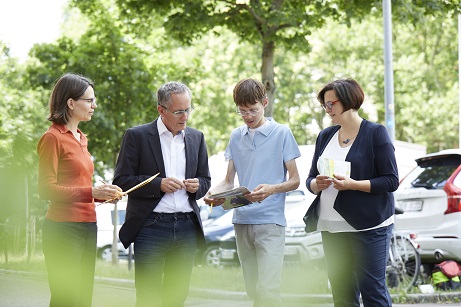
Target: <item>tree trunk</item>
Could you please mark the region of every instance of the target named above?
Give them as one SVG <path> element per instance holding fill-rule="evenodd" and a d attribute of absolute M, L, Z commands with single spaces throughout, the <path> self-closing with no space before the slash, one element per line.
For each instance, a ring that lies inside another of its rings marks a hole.
<path fill-rule="evenodd" d="M 274 95 L 276 86 L 274 80 L 274 63 L 275 41 L 263 41 L 262 60 L 262 64 L 261 68 L 262 82 L 266 88 L 268 99 L 268 104 L 265 110 L 265 117 L 272 117 L 273 115 Z"/>

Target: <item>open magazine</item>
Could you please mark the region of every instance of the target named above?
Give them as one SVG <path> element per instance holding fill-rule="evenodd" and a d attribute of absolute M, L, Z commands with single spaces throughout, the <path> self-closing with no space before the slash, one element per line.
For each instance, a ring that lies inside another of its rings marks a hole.
<path fill-rule="evenodd" d="M 209 198 L 213 199 L 224 198 L 226 199 L 224 203 L 222 205 L 223 209 L 227 210 L 251 204 L 252 202 L 248 200 L 243 196 L 250 193 L 250 192 L 246 187 L 242 186 L 241 187 L 233 188 L 234 189 L 223 191 L 225 192 L 216 193 L 209 195 Z"/>

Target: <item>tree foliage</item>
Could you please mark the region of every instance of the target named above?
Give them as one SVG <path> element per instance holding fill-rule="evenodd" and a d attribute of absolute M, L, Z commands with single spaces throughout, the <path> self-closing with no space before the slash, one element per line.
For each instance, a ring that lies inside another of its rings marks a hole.
<path fill-rule="evenodd" d="M 96 168 L 100 172 L 105 168 L 114 166 L 120 143 L 121 136 L 126 128 L 148 120 L 148 115 L 154 112 L 152 81 L 153 76 L 143 60 L 147 55 L 142 50 L 125 38 L 117 24 L 116 16 L 107 13 L 104 9 L 104 4 L 100 2 L 94 2 L 94 7 L 100 5 L 99 9 L 92 10 L 89 17 L 97 22 L 90 23 L 87 30 L 81 38 L 77 41 L 64 37 L 54 43 L 37 45 L 31 50 L 31 56 L 35 59 L 28 67 L 28 75 L 32 86 L 37 89 L 46 89 L 48 96 L 54 83 L 63 73 L 70 72 L 78 73 L 89 77 L 95 81 L 95 93 L 98 99 L 98 106 L 91 122 L 81 123 L 80 128 L 90 138 L 89 147 L 90 151 L 96 158 Z M 43 101 L 41 106 L 46 107 L 47 101 Z"/>
<path fill-rule="evenodd" d="M 243 41 L 260 44 L 261 79 L 268 92 L 269 103 L 265 110 L 266 116 L 272 116 L 273 112 L 274 94 L 276 89 L 274 68 L 275 58 L 275 51 L 278 45 L 286 50 L 292 50 L 308 52 L 311 45 L 308 38 L 312 31 L 322 27 L 328 19 L 349 25 L 353 19 L 360 20 L 372 12 L 377 12 L 381 10 L 382 1 L 358 0 L 337 0 L 333 1 L 317 0 L 294 0 L 290 1 L 276 0 L 269 1 L 251 0 L 232 1 L 228 0 L 209 0 L 205 1 L 195 0 L 182 1 L 168 0 L 116 0 L 124 15 L 127 26 L 134 32 L 141 34 L 146 32 L 152 21 L 158 15 L 163 16 L 163 26 L 171 36 L 185 43 L 192 44 L 196 38 L 200 38 L 209 31 L 214 31 L 216 27 L 226 27 L 236 34 Z M 456 10 L 460 11 L 459 0 L 451 1 L 421 1 L 400 0 L 394 1 L 397 20 L 415 21 L 425 15 L 441 10 L 445 11 Z"/>
<path fill-rule="evenodd" d="M 395 135 L 398 139 L 427 145 L 429 153 L 448 148 L 459 148 L 458 130 L 453 128 L 459 125 L 458 109 L 459 105 L 458 88 L 460 86 L 458 78 L 458 50 L 456 38 L 459 33 L 457 33 L 457 15 L 438 14 L 426 18 L 424 22 L 414 25 L 401 25 L 398 29 L 398 42 L 406 42 L 395 44 L 395 82 L 400 85 L 396 90 L 395 97 L 397 130 Z"/>
<path fill-rule="evenodd" d="M 77 20 L 79 35 L 66 35 L 53 43 L 36 45 L 31 51 L 26 77 L 12 83 L 16 78 L 13 72 L 0 85 L 8 87 L 12 94 L 17 87 L 20 97 L 7 95 L 8 102 L 22 101 L 29 95 L 36 106 L 27 116 L 35 116 L 28 133 L 21 134 L 33 145 L 49 124 L 45 121 L 48 98 L 53 84 L 61 74 L 71 71 L 84 74 L 96 81 L 97 109 L 92 121 L 81 125 L 82 130 L 89 135 L 91 152 L 95 157 L 98 172 L 113 168 L 124 130 L 129 127 L 151 121 L 157 116 L 155 91 L 162 83 L 173 80 L 183 81 L 193 90 L 194 113 L 190 116 L 189 125 L 204 131 L 211 155 L 225 148 L 230 131 L 241 123 L 232 100 L 232 88 L 240 78 L 257 77 L 261 72 L 259 62 L 264 49 L 250 10 L 265 16 L 268 26 L 285 23 L 292 24 L 299 14 L 305 14 L 316 5 L 324 6 L 319 11 L 331 9 L 336 13 L 318 20 L 321 29 L 308 28 L 307 21 L 293 34 L 288 27 L 274 32 L 272 38 L 276 39 L 279 52 L 274 54 L 274 81 L 278 86 L 273 93 L 274 108 L 273 115 L 279 122 L 289 125 L 300 144 L 313 143 L 318 131 L 329 124 L 315 98 L 317 90 L 327 82 L 340 77 L 355 77 L 364 87 L 368 98 L 362 112 L 372 120 L 384 121 L 382 43 L 382 19 L 377 9 L 378 2 L 369 1 L 359 9 L 352 4 L 360 1 L 278 2 L 279 8 L 269 6 L 269 2 L 250 1 L 239 4 L 223 1 L 188 1 L 179 3 L 172 1 L 132 2 L 120 0 L 118 8 L 109 0 L 75 1 L 71 4 L 81 15 Z M 447 127 L 455 121 L 455 112 L 447 112 L 444 101 L 456 101 L 456 68 L 455 15 L 445 13 L 454 2 L 427 1 L 423 4 L 400 0 L 393 3 L 396 21 L 407 20 L 412 22 L 394 23 L 394 52 L 396 116 L 396 135 L 398 139 L 428 144 L 429 149 L 452 147 L 457 136 Z M 0 121 L 17 123 L 11 115 L 28 104 L 1 105 Z M 436 140 L 415 132 L 413 126 L 430 131 L 439 130 Z M 442 125 L 437 125 L 438 118 L 428 116 L 438 112 L 450 113 Z M 12 139 L 3 127 L 1 144 L 13 144 Z M 428 102 L 415 109 L 414 100 Z M 20 131 L 28 131 L 19 124 L 11 126 Z M 187 29 L 191 16 L 198 21 Z M 368 12 L 370 14 L 358 22 L 356 17 Z M 294 9 L 302 11 L 295 14 L 288 18 L 289 12 Z M 403 6 L 412 7 L 410 11 L 396 9 Z M 77 28 L 74 21 L 67 29 Z M 30 84 L 28 91 L 24 91 L 24 84 Z M 185 13 L 190 19 L 180 20 Z M 440 103 L 443 107 L 429 110 Z M 434 10 L 427 9 L 434 4 Z M 15 67 L 9 64 L 2 67 Z"/>
<path fill-rule="evenodd" d="M 0 42 L 0 90 L 2 94 L 0 98 L 0 180 L 2 205 L 0 207 L 0 223 L 14 220 L 24 222 L 25 208 L 30 207 L 32 212 L 41 209 L 41 203 L 36 196 L 36 174 L 37 156 L 35 152 L 36 141 L 44 127 L 42 123 L 44 118 L 44 113 L 41 108 L 37 108 L 37 102 L 42 99 L 42 94 L 25 86 L 24 66 L 18 63 L 18 59 L 11 57 L 7 46 Z"/>

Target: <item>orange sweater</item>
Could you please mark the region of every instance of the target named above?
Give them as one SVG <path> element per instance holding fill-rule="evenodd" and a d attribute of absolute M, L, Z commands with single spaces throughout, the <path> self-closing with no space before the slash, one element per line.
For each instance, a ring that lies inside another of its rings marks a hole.
<path fill-rule="evenodd" d="M 53 123 L 40 139 L 37 146 L 37 152 L 39 156 L 38 190 L 41 199 L 45 199 L 50 201 L 46 217 L 47 219 L 60 222 L 96 222 L 95 205 L 92 196 L 92 180 L 94 168 L 90 153 L 88 152 L 86 135 L 82 134 L 80 130 L 78 130 L 81 136 L 81 142 L 77 141 L 70 130 L 63 125 L 58 125 Z"/>

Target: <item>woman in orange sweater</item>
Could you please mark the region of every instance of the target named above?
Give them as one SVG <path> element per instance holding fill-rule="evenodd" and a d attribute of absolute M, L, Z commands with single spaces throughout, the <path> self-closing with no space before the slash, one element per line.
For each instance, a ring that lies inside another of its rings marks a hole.
<path fill-rule="evenodd" d="M 93 180 L 94 165 L 87 147 L 87 138 L 78 128 L 78 124 L 82 121 L 89 121 L 97 107 L 93 83 L 88 79 L 82 76 L 68 73 L 62 76 L 57 82 L 52 92 L 49 103 L 50 114 L 48 119 L 53 123 L 43 135 L 37 145 L 37 152 L 39 156 L 38 186 L 40 198 L 50 200 L 43 228 L 43 250 L 48 273 L 49 284 L 51 295 L 50 306 L 91 306 L 96 254 L 96 245 L 97 231 L 95 205 L 94 200 L 108 200 L 120 197 L 122 191 L 118 186 L 107 184 L 93 188 Z"/>

